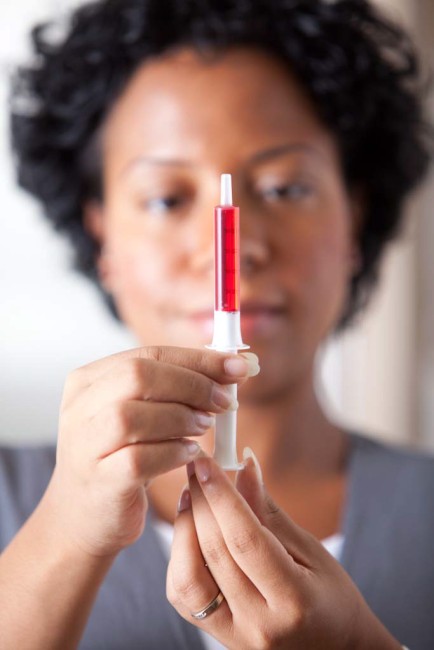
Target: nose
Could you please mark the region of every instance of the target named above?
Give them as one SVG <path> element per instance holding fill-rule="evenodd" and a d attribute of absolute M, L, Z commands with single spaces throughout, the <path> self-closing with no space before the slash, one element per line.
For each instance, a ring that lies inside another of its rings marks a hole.
<path fill-rule="evenodd" d="M 270 244 L 267 234 L 266 220 L 261 216 L 259 208 L 250 201 L 245 200 L 242 210 L 240 205 L 240 271 L 241 277 L 248 277 L 253 275 L 266 267 L 271 257 Z"/>

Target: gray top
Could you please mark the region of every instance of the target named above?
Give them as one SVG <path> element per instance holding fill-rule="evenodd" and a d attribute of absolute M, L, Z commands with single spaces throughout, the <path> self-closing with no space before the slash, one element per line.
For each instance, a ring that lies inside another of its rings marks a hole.
<path fill-rule="evenodd" d="M 434 457 L 389 447 L 352 433 L 349 461 L 349 486 L 341 529 L 345 538 L 341 562 L 358 586 L 372 609 L 396 638 L 413 650 L 434 650 L 434 558 L 432 537 L 434 533 Z M 184 621 L 167 602 L 165 596 L 165 578 L 167 561 L 152 523 L 150 512 L 144 534 L 135 544 L 119 555 L 101 588 L 80 646 L 80 650 L 171 650 L 203 650 L 203 645 L 195 628 Z M 55 451 L 53 447 L 0 449 L 0 549 L 4 548 L 40 500 L 54 467 Z"/>

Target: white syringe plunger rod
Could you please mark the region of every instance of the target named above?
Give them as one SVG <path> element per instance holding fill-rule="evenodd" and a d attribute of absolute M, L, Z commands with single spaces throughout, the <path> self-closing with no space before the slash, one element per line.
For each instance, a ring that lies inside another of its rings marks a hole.
<path fill-rule="evenodd" d="M 232 206 L 232 180 L 230 174 L 221 174 L 221 188 L 220 205 L 225 206 Z"/>

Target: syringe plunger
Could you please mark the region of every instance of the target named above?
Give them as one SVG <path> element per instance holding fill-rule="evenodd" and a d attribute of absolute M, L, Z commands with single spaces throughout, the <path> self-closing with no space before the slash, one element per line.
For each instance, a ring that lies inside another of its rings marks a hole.
<path fill-rule="evenodd" d="M 232 206 L 232 180 L 230 174 L 221 174 L 221 191 L 220 206 Z"/>

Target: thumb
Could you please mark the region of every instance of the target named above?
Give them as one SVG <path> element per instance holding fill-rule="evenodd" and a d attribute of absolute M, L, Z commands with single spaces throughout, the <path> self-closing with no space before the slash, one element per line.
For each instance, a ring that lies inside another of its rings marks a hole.
<path fill-rule="evenodd" d="M 273 500 L 267 492 L 263 483 L 262 472 L 257 458 L 252 449 L 246 447 L 243 451 L 244 468 L 238 471 L 236 479 L 236 487 L 263 525 L 271 531 L 296 561 L 307 566 L 311 565 L 314 557 L 317 553 L 318 548 L 322 549 L 321 545 L 315 537 L 296 524 Z"/>
<path fill-rule="evenodd" d="M 247 447 L 243 449 L 243 467 L 237 472 L 235 484 L 237 489 L 244 498 L 259 519 L 263 524 L 262 516 L 264 493 L 264 488 L 261 468 L 256 456 L 251 448 Z"/>
<path fill-rule="evenodd" d="M 247 447 L 243 451 L 243 468 L 237 472 L 236 481 L 236 488 L 244 498 L 263 525 L 269 528 L 273 524 L 273 520 L 275 515 L 283 514 L 278 506 L 273 501 L 266 491 L 263 481 L 262 473 L 258 459 L 251 448 Z M 286 515 L 283 516 L 287 519 Z"/>

